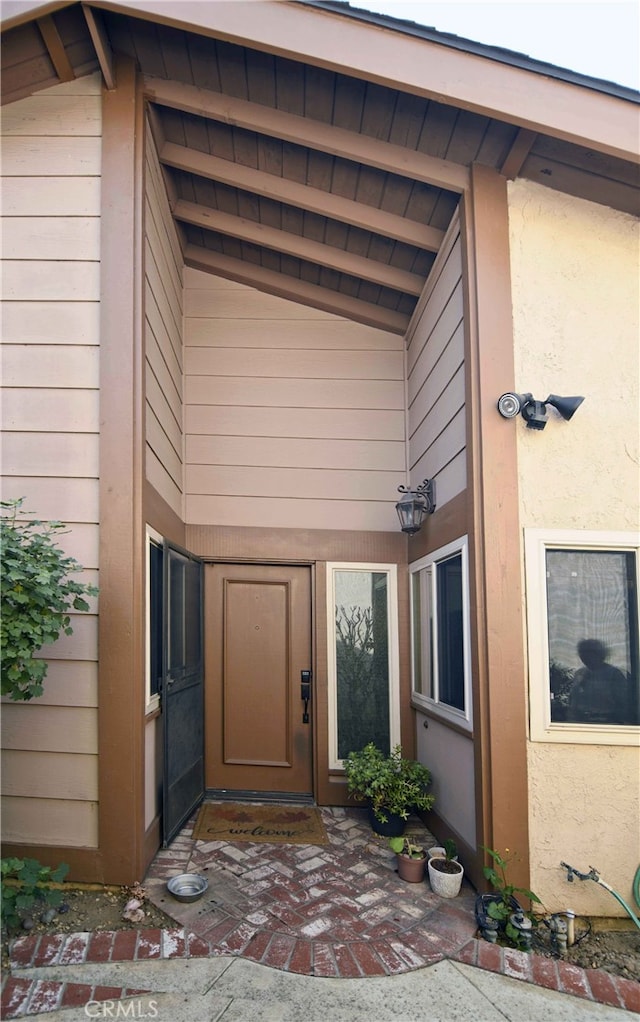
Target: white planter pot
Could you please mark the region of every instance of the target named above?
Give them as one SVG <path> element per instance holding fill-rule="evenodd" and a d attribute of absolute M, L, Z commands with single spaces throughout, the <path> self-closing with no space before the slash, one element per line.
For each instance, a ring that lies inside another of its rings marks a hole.
<path fill-rule="evenodd" d="M 446 858 L 446 852 L 444 847 L 440 846 L 435 846 L 427 850 L 427 855 L 428 859 L 436 857 L 441 858 Z M 458 855 L 453 856 L 454 861 L 458 861 Z"/>
<path fill-rule="evenodd" d="M 438 862 L 447 861 L 443 858 L 433 857 L 428 860 L 428 871 L 431 887 L 434 893 L 445 898 L 454 898 L 459 894 L 464 872 L 463 866 L 458 861 L 453 861 L 452 865 L 456 867 L 456 872 L 443 872 L 434 867 L 434 862 Z"/>

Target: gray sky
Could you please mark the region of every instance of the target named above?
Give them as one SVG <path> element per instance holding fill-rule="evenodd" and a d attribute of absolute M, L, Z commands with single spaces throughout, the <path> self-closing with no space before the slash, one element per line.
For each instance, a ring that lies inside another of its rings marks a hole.
<path fill-rule="evenodd" d="M 454 0 L 433 3 L 426 0 L 350 0 L 351 6 L 408 20 L 479 42 L 502 47 L 597 78 L 640 89 L 640 0 L 613 0 L 593 2 L 582 0 Z"/>

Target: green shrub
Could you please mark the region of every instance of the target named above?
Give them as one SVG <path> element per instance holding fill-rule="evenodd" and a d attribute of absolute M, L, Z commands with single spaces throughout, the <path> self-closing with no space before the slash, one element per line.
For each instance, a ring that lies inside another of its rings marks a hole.
<path fill-rule="evenodd" d="M 431 782 L 431 775 L 429 769 L 418 762 L 403 757 L 401 746 L 396 746 L 388 757 L 373 743 L 368 743 L 363 750 L 351 752 L 344 761 L 344 766 L 349 793 L 357 799 L 369 801 L 377 819 L 385 824 L 389 814 L 400 816 L 406 820 L 413 809 L 428 810 L 432 808 L 435 796 L 428 794 L 427 789 Z"/>
<path fill-rule="evenodd" d="M 47 662 L 34 656 L 43 645 L 54 642 L 61 633 L 72 635 L 69 611 L 87 611 L 90 607 L 83 597 L 98 593 L 94 586 L 74 580 L 71 575 L 82 571 L 82 566 L 58 547 L 54 540 L 65 528 L 61 522 L 44 522 L 23 517 L 22 505 L 24 497 L 14 501 L 1 502 L 2 514 L 0 521 L 0 552 L 2 560 L 0 642 L 1 670 L 1 693 L 16 701 L 27 701 L 42 694 Z"/>
<path fill-rule="evenodd" d="M 63 901 L 63 892 L 50 886 L 54 883 L 61 883 L 67 874 L 70 866 L 61 863 L 54 869 L 43 865 L 34 859 L 5 858 L 0 861 L 2 924 L 9 931 L 19 928 L 26 917 L 43 912 L 48 908 L 58 908 Z"/>

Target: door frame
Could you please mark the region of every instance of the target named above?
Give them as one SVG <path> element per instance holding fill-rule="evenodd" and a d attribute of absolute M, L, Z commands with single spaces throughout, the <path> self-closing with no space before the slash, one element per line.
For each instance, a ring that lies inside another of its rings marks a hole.
<path fill-rule="evenodd" d="M 208 563 L 292 564 L 310 566 L 312 575 L 312 664 L 316 685 L 316 696 L 313 719 L 314 735 L 314 797 L 318 805 L 346 806 L 355 804 L 348 797 L 344 771 L 329 771 L 328 758 L 327 660 L 326 564 L 330 561 L 397 564 L 398 574 L 398 619 L 400 642 L 400 733 L 403 746 L 411 756 L 415 750 L 415 712 L 411 704 L 411 684 L 409 664 L 409 643 L 403 638 L 409 635 L 409 604 L 407 538 L 401 531 L 371 533 L 347 530 L 300 528 L 198 524 L 185 526 L 185 545 Z M 451 501 L 448 517 L 440 519 L 437 511 L 430 523 L 430 536 L 444 534 L 443 543 L 452 537 L 451 530 L 466 519 L 466 506 L 464 494 Z M 427 537 L 421 532 L 415 539 L 426 543 Z"/>

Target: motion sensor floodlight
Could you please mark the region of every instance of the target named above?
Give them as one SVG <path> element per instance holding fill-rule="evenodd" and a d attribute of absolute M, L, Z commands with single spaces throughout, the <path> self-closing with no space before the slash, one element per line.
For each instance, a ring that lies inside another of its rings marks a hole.
<path fill-rule="evenodd" d="M 553 406 L 566 421 L 570 420 L 579 406 L 584 401 L 584 397 L 580 396 L 563 397 L 552 394 L 543 402 L 534 399 L 532 393 L 519 394 L 511 392 L 505 392 L 498 400 L 497 407 L 500 414 L 507 419 L 513 418 L 520 413 L 525 420 L 528 428 L 539 430 L 543 430 L 548 420 L 547 405 Z"/>
<path fill-rule="evenodd" d="M 563 418 L 567 421 L 571 419 L 577 409 L 584 400 L 583 396 L 560 397 L 552 394 L 546 400 L 545 404 L 549 404 L 556 409 Z"/>
<path fill-rule="evenodd" d="M 519 394 L 511 392 L 505 392 L 499 399 L 497 405 L 498 410 L 504 418 L 513 418 L 519 413 L 528 402 L 533 400 L 532 394 Z"/>

